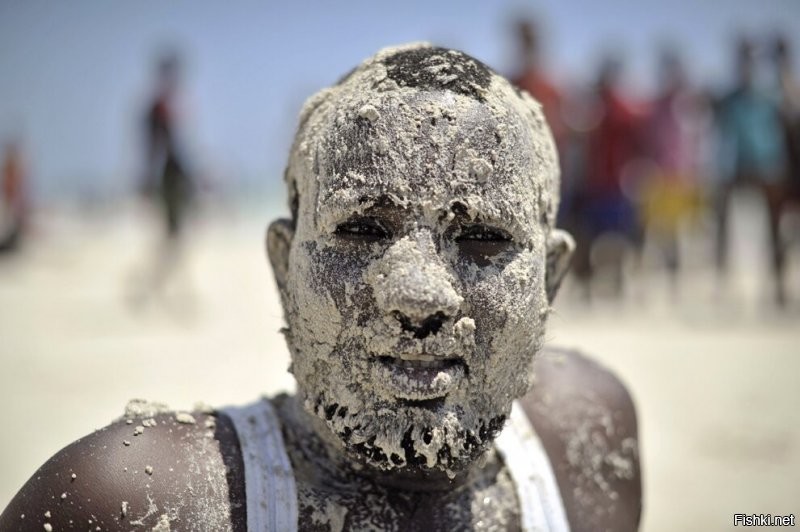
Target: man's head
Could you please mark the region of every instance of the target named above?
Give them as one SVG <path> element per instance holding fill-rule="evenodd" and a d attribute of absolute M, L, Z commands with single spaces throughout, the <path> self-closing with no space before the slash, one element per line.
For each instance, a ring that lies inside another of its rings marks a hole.
<path fill-rule="evenodd" d="M 538 104 L 476 60 L 459 52 L 421 44 L 380 51 L 334 86 L 312 97 L 304 108 L 286 172 L 293 220 L 274 221 L 268 233 L 268 248 L 284 306 L 293 372 L 307 409 L 323 419 L 349 451 L 377 469 L 438 470 L 454 475 L 482 453 L 502 426 L 512 401 L 529 389 L 531 364 L 541 344 L 550 303 L 565 269 L 573 243 L 568 235 L 553 228 L 559 195 L 556 150 Z"/>
<path fill-rule="evenodd" d="M 537 25 L 534 20 L 526 19 L 516 21 L 515 28 L 518 40 L 518 44 L 522 58 L 525 64 L 538 63 L 540 50 L 539 33 Z"/>
<path fill-rule="evenodd" d="M 156 69 L 158 90 L 165 93 L 171 93 L 175 91 L 179 85 L 182 72 L 182 68 L 181 57 L 178 51 L 170 49 L 162 52 L 157 61 Z"/>

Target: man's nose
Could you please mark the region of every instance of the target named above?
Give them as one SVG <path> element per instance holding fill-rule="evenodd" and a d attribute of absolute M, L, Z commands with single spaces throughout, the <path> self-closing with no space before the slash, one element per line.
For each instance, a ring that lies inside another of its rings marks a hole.
<path fill-rule="evenodd" d="M 458 312 L 463 300 L 453 287 L 453 277 L 438 254 L 430 230 L 419 230 L 402 238 L 391 246 L 368 274 L 368 278 L 379 307 L 383 311 L 394 316 L 400 323 L 404 330 L 411 332 L 419 339 L 438 332 L 444 322 Z"/>

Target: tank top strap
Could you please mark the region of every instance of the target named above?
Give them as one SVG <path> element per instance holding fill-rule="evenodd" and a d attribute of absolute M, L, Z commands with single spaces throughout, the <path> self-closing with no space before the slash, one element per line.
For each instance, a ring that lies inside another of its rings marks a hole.
<path fill-rule="evenodd" d="M 237 433 L 244 465 L 246 498 L 247 527 L 250 532 L 296 532 L 298 520 L 297 493 L 292 467 L 285 446 L 281 430 L 281 423 L 270 401 L 264 398 L 249 405 L 225 408 L 220 411 L 230 418 Z"/>
<path fill-rule="evenodd" d="M 514 483 L 519 502 L 522 528 L 523 532 L 569 532 L 569 526 L 561 497 L 551 465 L 543 446 L 527 416 L 518 402 L 514 402 L 509 420 L 495 442 L 496 448 L 502 457 Z"/>

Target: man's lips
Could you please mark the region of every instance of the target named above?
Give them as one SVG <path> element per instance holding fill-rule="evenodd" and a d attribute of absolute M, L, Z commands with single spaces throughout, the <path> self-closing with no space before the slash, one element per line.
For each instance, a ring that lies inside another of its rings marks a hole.
<path fill-rule="evenodd" d="M 454 357 L 445 357 L 423 354 L 402 354 L 395 356 L 382 356 L 377 358 L 373 367 L 373 378 L 388 388 L 392 394 L 398 398 L 415 401 L 421 401 L 443 397 L 456 388 L 466 373 L 466 366 L 462 358 Z"/>

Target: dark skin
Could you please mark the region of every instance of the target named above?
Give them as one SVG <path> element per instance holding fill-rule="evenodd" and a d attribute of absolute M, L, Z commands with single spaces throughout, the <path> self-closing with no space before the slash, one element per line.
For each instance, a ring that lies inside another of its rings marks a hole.
<path fill-rule="evenodd" d="M 536 380 L 532 390 L 520 401 L 544 446 L 554 471 L 570 525 L 573 531 L 625 531 L 638 529 L 642 508 L 642 487 L 638 453 L 638 428 L 634 405 L 630 395 L 623 384 L 616 376 L 594 361 L 574 351 L 546 349 L 535 365 Z M 594 453 L 605 454 L 606 458 L 598 468 L 587 468 L 587 459 Z M 623 456 L 631 467 L 612 467 L 608 456 Z M 589 478 L 593 472 L 598 472 L 603 482 L 599 483 Z"/>
<path fill-rule="evenodd" d="M 160 414 L 154 417 L 157 425 L 145 428 L 143 434 L 133 435 L 141 419 L 131 424 L 121 419 L 69 445 L 47 461 L 21 489 L 0 517 L 0 531 L 43 530 L 44 523 L 50 523 L 55 530 L 127 530 L 135 527 L 138 520 L 148 530 L 156 524 L 166 507 L 180 509 L 181 529 L 187 528 L 186 523 L 202 523 L 214 507 L 228 506 L 229 502 L 222 492 L 228 489 L 232 501 L 243 500 L 244 476 L 236 435 L 228 419 L 194 412 L 195 424 L 179 423 L 173 414 Z M 243 530 L 246 522 L 244 506 L 232 507 L 228 521 L 237 530 Z M 156 503 L 158 510 L 148 512 L 151 505 L 148 498 Z M 214 428 L 206 428 L 206 420 L 215 420 Z M 122 514 L 122 500 L 127 502 L 126 516 Z M 147 473 L 147 466 L 152 466 L 152 474 Z"/>
<path fill-rule="evenodd" d="M 57 454 L 27 483 L 0 518 L 0 530 L 42 530 L 45 521 L 55 530 L 87 528 L 90 519 L 104 530 L 129 530 L 138 523 L 148 531 L 167 518 L 172 530 L 244 530 L 246 521 L 245 490 L 241 454 L 236 436 L 224 415 L 216 416 L 215 429 L 206 429 L 207 416 L 198 413 L 194 424 L 181 423 L 170 413 L 156 418 L 157 424 L 134 437 L 136 423 L 118 422 L 79 441 Z M 536 381 L 532 391 L 520 400 L 544 445 L 556 475 L 572 531 L 636 530 L 641 512 L 641 484 L 636 453 L 636 423 L 634 407 L 623 385 L 611 374 L 577 353 L 543 352 L 536 364 Z M 323 423 L 309 414 L 306 418 L 284 416 L 284 434 L 295 471 L 299 498 L 300 530 L 328 530 L 313 517 L 320 505 L 333 501 L 348 510 L 344 529 L 354 529 L 368 521 L 377 529 L 448 531 L 500 524 L 488 521 L 478 525 L 470 505 L 480 493 L 507 504 L 487 518 L 505 520 L 496 529 L 507 530 L 519 521 L 515 493 L 503 479 L 509 469 L 490 452 L 487 464 L 475 463 L 451 482 L 442 469 L 393 473 L 365 472 L 339 490 L 333 482 L 340 470 L 317 479 L 299 449 L 304 445 L 312 448 L 313 466 L 336 469 L 333 458 L 354 462 L 351 456 L 330 451 L 331 461 L 324 460 L 326 448 L 313 453 L 313 437 L 323 439 L 327 428 L 314 428 L 308 420 Z M 343 257 L 358 257 L 358 250 L 371 240 L 390 240 L 411 226 L 444 226 L 428 219 L 422 209 L 399 210 L 397 205 L 377 203 L 379 207 L 361 216 L 339 220 L 333 237 Z M 472 219 L 451 204 L 453 224 L 436 239 L 453 244 L 458 256 L 479 266 L 513 245 L 512 236 L 488 220 Z M 569 262 L 571 241 L 564 232 L 553 229 L 541 233 L 531 230 L 531 220 L 525 218 L 524 237 L 544 236 L 539 250 L 546 253 L 544 286 L 548 302 L 552 301 Z M 287 273 L 297 266 L 288 262 L 292 246 L 295 224 L 281 219 L 270 226 L 267 245 L 278 287 L 287 294 Z M 522 177 L 495 165 L 500 186 L 482 189 L 495 204 L 506 204 L 502 185 L 518 186 Z M 435 334 L 427 316 L 413 316 L 425 301 L 420 301 L 400 322 L 408 332 Z M 463 117 L 467 129 L 494 115 L 474 105 Z M 354 304 L 367 312 L 376 308 L 366 298 Z M 328 275 L 309 280 L 331 284 L 336 268 Z M 299 228 L 311 224 L 301 213 L 297 220 Z M 122 516 L 122 501 L 128 502 L 128 515 Z M 424 186 L 421 176 L 409 188 Z M 541 276 L 540 263 L 529 262 Z M 152 475 L 142 472 L 147 465 L 153 466 Z M 520 142 L 520 150 L 536 148 Z M 443 93 L 438 104 L 449 101 Z M 407 61 L 410 74 L 415 61 Z M 430 176 L 441 181 L 447 176 Z"/>
<path fill-rule="evenodd" d="M 196 424 L 179 423 L 171 413 L 155 416 L 156 424 L 135 437 L 133 433 L 140 420 L 129 424 L 120 420 L 73 443 L 48 460 L 23 487 L 0 516 L 0 531 L 41 531 L 45 522 L 58 530 L 129 530 L 139 524 L 146 530 L 156 526 L 161 515 L 169 510 L 172 530 L 246 530 L 246 517 L 243 467 L 237 439 L 229 420 L 221 415 L 194 413 Z M 636 451 L 637 425 L 633 403 L 622 382 L 596 363 L 575 352 L 547 350 L 536 363 L 536 384 L 521 402 L 544 445 L 556 476 L 572 531 L 636 531 L 641 516 L 641 480 Z M 395 490 L 389 504 L 403 516 L 407 529 L 451 530 L 454 523 L 443 521 L 443 502 L 454 497 L 450 491 L 418 493 Z M 598 471 L 603 482 L 597 483 L 584 464 L 591 441 L 600 441 L 606 455 L 627 457 L 630 468 L 614 468 L 605 461 Z M 308 514 L 301 511 L 300 530 L 313 530 Z M 609 414 L 613 430 L 609 431 L 608 419 L 595 413 Z M 151 499 L 158 508 L 147 516 Z M 127 514 L 122 516 L 122 500 L 127 502 Z M 209 419 L 216 421 L 213 429 L 205 428 Z M 209 521 L 212 515 L 225 515 L 224 519 Z M 578 438 L 579 434 L 595 435 L 594 439 Z M 147 465 L 153 466 L 152 475 L 144 472 Z"/>

